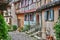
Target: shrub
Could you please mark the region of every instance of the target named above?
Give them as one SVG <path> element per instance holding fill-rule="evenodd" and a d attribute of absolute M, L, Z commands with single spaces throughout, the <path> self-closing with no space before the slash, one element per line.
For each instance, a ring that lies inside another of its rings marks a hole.
<path fill-rule="evenodd" d="M 13 30 L 11 25 L 7 25 L 9 33 L 10 31 L 14 31 Z"/>
<path fill-rule="evenodd" d="M 25 25 L 22 31 L 25 32 L 23 31 L 28 31 L 30 29 L 30 25 Z"/>
<path fill-rule="evenodd" d="M 58 20 L 54 27 L 56 36 L 56 40 L 60 40 L 60 19 L 58 19 Z"/>
<path fill-rule="evenodd" d="M 15 25 L 13 25 L 13 31 L 16 31 L 17 30 L 17 26 Z"/>
<path fill-rule="evenodd" d="M 18 30 L 20 33 L 23 29 L 23 27 L 18 27 L 17 31 Z"/>
<path fill-rule="evenodd" d="M 0 40 L 8 40 L 8 30 L 7 25 L 5 21 L 3 16 L 0 14 Z"/>

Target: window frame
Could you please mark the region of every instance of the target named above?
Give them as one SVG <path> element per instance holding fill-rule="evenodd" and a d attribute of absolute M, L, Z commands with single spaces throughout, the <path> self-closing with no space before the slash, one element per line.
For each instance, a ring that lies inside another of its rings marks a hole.
<path fill-rule="evenodd" d="M 24 21 L 28 21 L 28 14 L 25 14 L 24 17 Z"/>
<path fill-rule="evenodd" d="M 54 10 L 53 9 L 49 9 L 45 11 L 46 12 L 46 15 L 45 15 L 46 17 L 45 17 L 46 18 L 45 21 L 54 21 Z M 51 18 L 52 14 L 51 14 L 51 11 L 53 11 L 53 20 L 52 17 Z M 48 17 L 48 15 L 47 11 L 49 11 L 50 12 Z M 46 15 L 47 15 L 47 16 Z"/>
<path fill-rule="evenodd" d="M 60 9 L 58 11 L 59 15 L 58 19 L 60 16 Z"/>
<path fill-rule="evenodd" d="M 34 14 L 32 13 L 28 16 L 30 16 L 30 21 L 34 21 Z"/>

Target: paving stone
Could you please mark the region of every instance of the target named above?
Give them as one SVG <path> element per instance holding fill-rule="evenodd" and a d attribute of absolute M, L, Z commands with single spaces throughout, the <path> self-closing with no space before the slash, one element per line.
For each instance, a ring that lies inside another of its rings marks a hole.
<path fill-rule="evenodd" d="M 11 35 L 12 40 L 35 40 L 35 39 L 29 36 L 23 32 L 9 32 L 9 35 Z"/>

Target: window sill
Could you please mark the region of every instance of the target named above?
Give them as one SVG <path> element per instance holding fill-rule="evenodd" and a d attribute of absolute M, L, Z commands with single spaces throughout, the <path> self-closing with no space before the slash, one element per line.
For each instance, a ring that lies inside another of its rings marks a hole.
<path fill-rule="evenodd" d="M 52 22 L 55 20 L 46 20 L 44 21 Z"/>

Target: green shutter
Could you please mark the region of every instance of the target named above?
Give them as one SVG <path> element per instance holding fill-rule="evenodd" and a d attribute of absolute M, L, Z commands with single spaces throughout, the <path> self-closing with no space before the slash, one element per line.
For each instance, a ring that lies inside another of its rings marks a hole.
<path fill-rule="evenodd" d="M 44 17 L 46 22 L 48 20 L 47 15 L 47 11 L 46 10 Z"/>
<path fill-rule="evenodd" d="M 54 18 L 54 10 L 49 11 L 51 12 L 51 19 L 53 22 Z"/>

